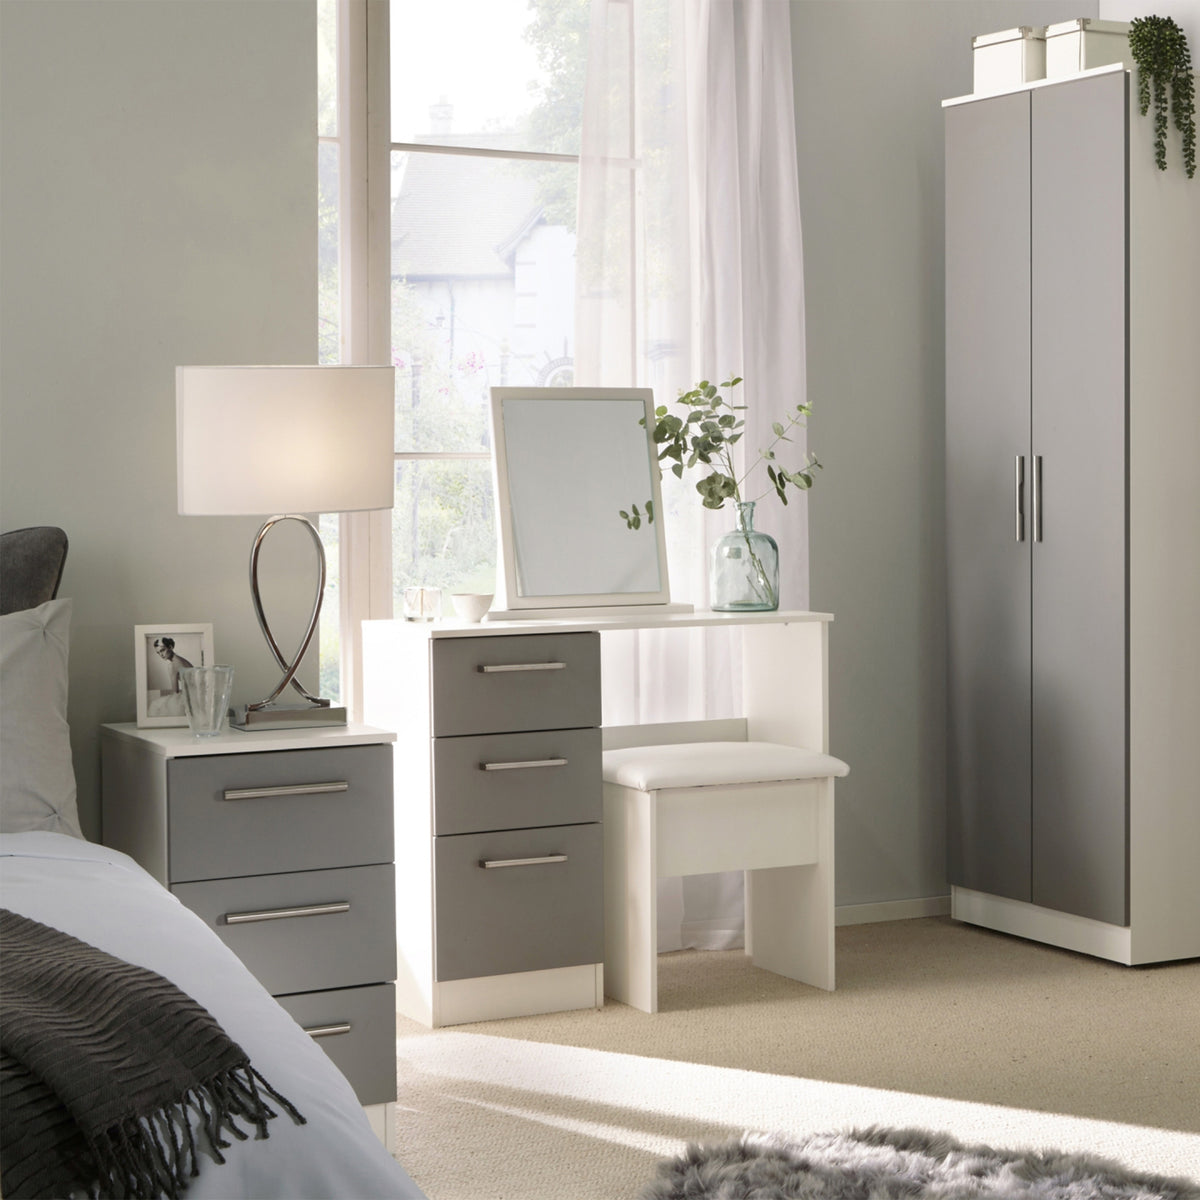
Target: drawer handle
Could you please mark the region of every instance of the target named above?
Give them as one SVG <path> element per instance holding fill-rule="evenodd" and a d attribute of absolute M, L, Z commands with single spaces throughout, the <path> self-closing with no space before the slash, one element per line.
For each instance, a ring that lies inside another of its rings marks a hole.
<path fill-rule="evenodd" d="M 267 798 L 290 795 L 308 795 L 338 793 L 350 790 L 348 782 L 342 781 L 333 782 L 270 786 L 253 788 L 224 789 L 223 796 L 225 800 L 237 800 Z"/>
<path fill-rule="evenodd" d="M 541 760 L 515 761 L 484 763 L 480 763 L 480 769 L 486 771 L 510 770 L 517 769 L 555 767 L 567 765 L 568 760 L 564 758 L 552 758 Z"/>
<path fill-rule="evenodd" d="M 503 664 L 493 665 L 481 665 L 477 668 L 480 673 L 499 673 L 529 671 L 547 671 L 565 669 L 566 664 L 562 662 L 542 662 L 538 663 Z"/>
<path fill-rule="evenodd" d="M 304 1027 L 304 1032 L 314 1039 L 345 1034 L 352 1032 L 352 1025 L 347 1022 L 310 1027 Z"/>
<path fill-rule="evenodd" d="M 351 906 L 349 902 L 342 901 L 308 906 L 233 913 L 226 913 L 224 919 L 226 925 L 259 922 L 271 920 L 327 915 L 348 912 Z"/>
<path fill-rule="evenodd" d="M 549 864 L 562 863 L 568 861 L 568 856 L 564 854 L 556 854 L 547 856 L 501 860 L 480 860 L 480 866 L 485 869 L 490 869 Z"/>

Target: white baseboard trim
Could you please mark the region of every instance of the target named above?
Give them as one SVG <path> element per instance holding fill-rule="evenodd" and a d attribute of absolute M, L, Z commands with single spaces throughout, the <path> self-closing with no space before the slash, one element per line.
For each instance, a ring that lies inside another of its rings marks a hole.
<path fill-rule="evenodd" d="M 835 910 L 835 924 L 839 926 L 911 919 L 923 917 L 949 915 L 951 911 L 951 897 L 947 895 L 872 903 L 837 906 Z"/>
<path fill-rule="evenodd" d="M 395 1139 L 395 1123 L 396 1101 L 391 1101 L 364 1106 L 364 1111 L 373 1131 L 388 1151 L 394 1155 L 396 1150 Z"/>
<path fill-rule="evenodd" d="M 603 1008 L 603 967 L 603 963 L 448 981 L 434 982 L 433 1027 L 440 1027 L 466 1023 L 586 1008 Z"/>
<path fill-rule="evenodd" d="M 1118 926 L 960 887 L 952 887 L 952 915 L 955 919 L 985 927 L 996 931 L 1037 941 L 1127 965 L 1134 964 L 1129 926 Z"/>

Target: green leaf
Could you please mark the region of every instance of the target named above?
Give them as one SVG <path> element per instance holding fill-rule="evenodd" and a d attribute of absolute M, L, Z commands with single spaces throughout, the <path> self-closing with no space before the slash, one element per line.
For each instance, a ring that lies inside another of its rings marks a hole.
<path fill-rule="evenodd" d="M 652 523 L 654 519 L 654 509 L 652 500 L 647 500 L 645 506 L 648 523 Z"/>

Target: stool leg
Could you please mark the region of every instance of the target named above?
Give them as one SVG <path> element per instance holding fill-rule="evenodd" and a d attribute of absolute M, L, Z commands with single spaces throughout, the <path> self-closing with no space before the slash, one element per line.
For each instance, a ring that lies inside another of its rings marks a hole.
<path fill-rule="evenodd" d="M 818 860 L 813 864 L 746 871 L 747 947 L 755 966 L 827 990 L 834 990 L 834 881 L 833 780 L 822 781 L 822 792 L 818 804 Z"/>
<path fill-rule="evenodd" d="M 651 1014 L 657 1011 L 657 896 L 654 803 L 650 794 L 606 783 L 604 789 L 605 954 L 604 975 L 605 995 Z"/>

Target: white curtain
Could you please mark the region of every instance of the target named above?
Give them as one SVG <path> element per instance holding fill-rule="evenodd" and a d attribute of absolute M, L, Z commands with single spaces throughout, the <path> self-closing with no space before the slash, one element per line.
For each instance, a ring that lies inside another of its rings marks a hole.
<path fill-rule="evenodd" d="M 805 400 L 803 276 L 790 47 L 790 5 L 784 0 L 593 0 L 581 156 L 577 254 L 576 384 L 654 387 L 657 404 L 669 403 L 702 378 L 715 382 L 742 374 L 741 402 L 750 405 L 742 447 L 751 463 L 771 440 L 771 425 Z M 740 714 L 740 643 L 729 630 L 606 636 L 604 668 L 608 679 L 619 673 L 634 686 L 605 689 L 609 697 L 632 695 L 632 702 L 606 708 L 605 724 L 710 718 Z M 659 895 L 659 949 L 731 947 L 742 944 L 741 874 L 666 881 Z M 707 608 L 707 548 L 733 521 L 731 508 L 712 513 L 702 508 L 693 477 L 665 473 L 662 484 L 672 598 Z M 755 524 L 780 543 L 781 608 L 808 608 L 807 522 L 804 501 L 793 492 L 786 508 L 770 495 L 758 507 Z M 760 470 L 743 493 L 750 500 L 768 486 Z M 793 444 L 797 466 L 805 450 L 799 430 Z"/>

